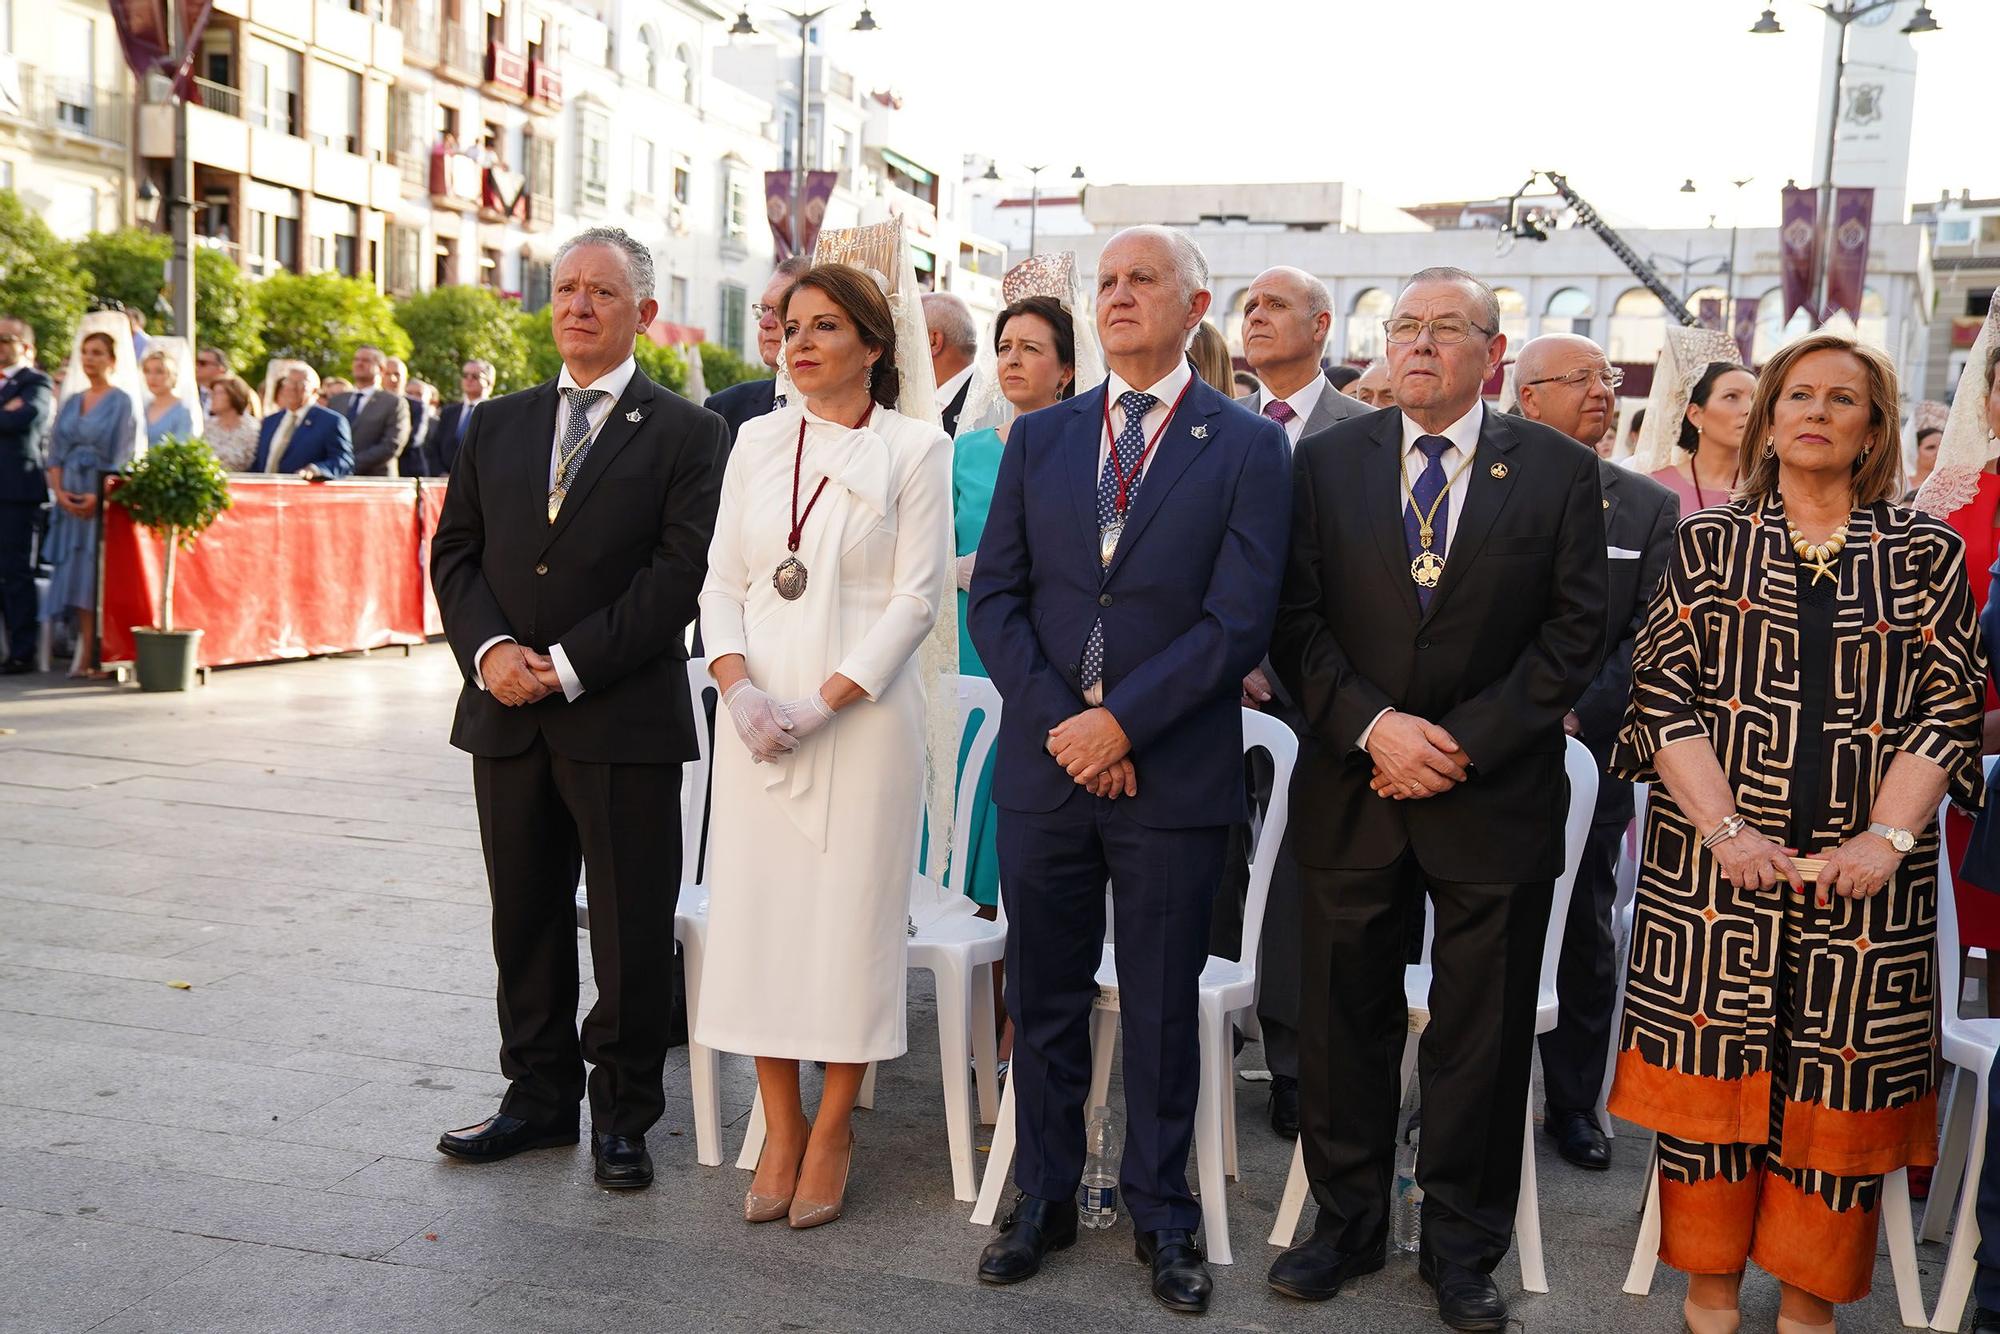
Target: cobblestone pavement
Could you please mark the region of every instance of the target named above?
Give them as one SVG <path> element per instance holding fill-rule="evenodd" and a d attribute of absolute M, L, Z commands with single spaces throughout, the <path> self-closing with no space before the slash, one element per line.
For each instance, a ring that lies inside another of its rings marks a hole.
<path fill-rule="evenodd" d="M 950 1195 L 928 978 L 912 977 L 911 1055 L 881 1070 L 876 1110 L 863 1112 L 847 1217 L 807 1234 L 740 1222 L 745 1173 L 695 1164 L 684 1051 L 669 1059 L 667 1116 L 650 1138 L 660 1174 L 652 1190 L 613 1195 L 592 1186 L 588 1149 L 543 1151 L 481 1168 L 448 1163 L 432 1150 L 439 1130 L 482 1119 L 500 1096 L 486 902 L 466 759 L 445 744 L 456 674 L 447 652 L 436 648 L 222 672 L 185 697 L 15 677 L 0 686 L 0 1147 L 0 1330 L 798 1330 L 1159 1329 L 1173 1320 L 1151 1300 L 1125 1228 L 1087 1236 L 1029 1285 L 986 1291 L 972 1277 L 986 1233 Z M 1552 1293 L 1523 1295 L 1511 1258 L 1498 1277 L 1526 1331 L 1679 1331 L 1680 1281 L 1663 1270 L 1650 1301 L 1619 1293 L 1635 1233 L 1645 1140 L 1617 1139 L 1612 1172 L 1594 1177 L 1537 1154 Z M 1290 1150 L 1267 1129 L 1261 1086 L 1238 1080 L 1242 1177 L 1228 1188 L 1237 1264 L 1218 1269 L 1212 1328 L 1437 1331 L 1427 1292 L 1406 1260 L 1321 1307 L 1287 1301 L 1264 1287 L 1268 1232 Z M 748 1061 L 725 1060 L 725 1134 L 732 1161 L 752 1092 Z M 1872 1299 L 1843 1313 L 1844 1330 L 1897 1327 L 1886 1258 Z M 1772 1328 L 1777 1290 L 1754 1274 L 1746 1290 L 1747 1330 Z M 1942 1248 L 1921 1248 L 1927 1301 L 1934 1296 Z"/>

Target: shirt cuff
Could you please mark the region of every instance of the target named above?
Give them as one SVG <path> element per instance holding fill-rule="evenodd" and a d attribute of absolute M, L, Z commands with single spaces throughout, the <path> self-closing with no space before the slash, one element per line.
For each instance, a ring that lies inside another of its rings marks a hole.
<path fill-rule="evenodd" d="M 566 701 L 574 702 L 585 690 L 560 644 L 554 644 L 549 647 L 548 653 L 563 689 Z"/>
<path fill-rule="evenodd" d="M 493 636 L 481 645 L 472 657 L 473 670 L 472 677 L 474 684 L 482 691 L 489 690 L 483 679 L 482 666 L 484 656 L 493 646 L 503 642 L 516 642 L 513 636 L 507 635 Z"/>
<path fill-rule="evenodd" d="M 1394 708 L 1383 708 L 1362 731 L 1356 743 L 1356 748 L 1365 751 L 1372 732 L 1381 719 L 1389 713 L 1394 712 Z"/>

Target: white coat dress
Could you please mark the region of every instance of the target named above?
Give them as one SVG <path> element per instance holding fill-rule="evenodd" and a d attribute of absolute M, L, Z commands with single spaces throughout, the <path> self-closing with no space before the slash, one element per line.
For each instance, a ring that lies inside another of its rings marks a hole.
<path fill-rule="evenodd" d="M 718 711 L 708 857 L 711 896 L 704 964 L 693 1016 L 695 1041 L 714 1049 L 758 1056 L 856 1063 L 896 1058 L 906 1051 L 905 988 L 908 903 L 921 826 L 926 695 L 916 655 L 937 617 L 952 557 L 951 441 L 942 431 L 878 406 L 861 430 L 818 418 L 796 403 L 744 424 L 728 461 L 700 606 L 703 638 L 710 660 L 743 653 L 751 682 L 780 702 L 801 698 L 839 672 L 867 693 L 777 764 L 755 763 L 724 708 Z M 798 502 L 803 511 L 822 475 L 831 479 L 805 524 L 798 555 L 808 568 L 806 592 L 794 603 L 778 596 L 772 574 L 788 554 L 795 453 L 802 421 L 806 432 Z"/>

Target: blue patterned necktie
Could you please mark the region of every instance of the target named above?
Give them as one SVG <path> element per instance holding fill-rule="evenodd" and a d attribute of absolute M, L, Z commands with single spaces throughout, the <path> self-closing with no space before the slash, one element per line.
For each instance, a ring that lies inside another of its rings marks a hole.
<path fill-rule="evenodd" d="M 562 390 L 569 409 L 568 419 L 557 455 L 559 474 L 551 490 L 548 520 L 553 525 L 564 500 L 590 450 L 590 424 L 588 412 L 598 401 L 609 396 L 606 391 L 588 389 L 568 388 Z"/>
<path fill-rule="evenodd" d="M 1448 494 L 1441 497 L 1447 486 L 1447 478 L 1442 459 L 1453 443 L 1445 437 L 1426 435 L 1417 440 L 1416 445 L 1426 458 L 1425 467 L 1411 487 L 1411 500 L 1404 508 L 1403 516 L 1408 554 L 1413 564 L 1425 550 L 1421 536 L 1420 515 L 1430 513 L 1430 506 L 1436 501 L 1437 509 L 1431 520 L 1433 540 L 1430 550 L 1441 559 L 1445 557 L 1450 501 Z M 1420 609 L 1426 609 L 1434 589 L 1419 582 L 1415 587 Z"/>
<path fill-rule="evenodd" d="M 1144 414 L 1159 402 L 1154 395 L 1128 390 L 1120 395 L 1119 404 L 1123 412 L 1124 424 L 1114 441 L 1100 474 L 1097 490 L 1097 516 L 1101 531 L 1121 521 L 1122 517 L 1117 505 L 1118 479 L 1121 475 L 1131 478 L 1126 491 L 1127 513 L 1141 479 L 1132 475 L 1145 451 Z M 1094 623 L 1085 648 L 1081 669 L 1081 680 L 1086 691 L 1102 681 L 1104 660 L 1104 632 L 1101 618 Z"/>

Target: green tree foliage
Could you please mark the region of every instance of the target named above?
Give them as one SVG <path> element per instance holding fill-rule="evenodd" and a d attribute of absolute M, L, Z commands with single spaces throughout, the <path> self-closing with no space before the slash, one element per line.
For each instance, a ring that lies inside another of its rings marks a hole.
<path fill-rule="evenodd" d="M 0 189 L 0 313 L 23 319 L 35 330 L 38 358 L 46 367 L 60 366 L 69 356 L 75 328 L 86 308 L 89 290 L 68 248 L 10 189 Z"/>
<path fill-rule="evenodd" d="M 130 465 L 120 486 L 111 493 L 111 500 L 127 509 L 136 523 L 153 531 L 163 542 L 165 558 L 157 629 L 173 630 L 172 604 L 176 549 L 191 549 L 200 535 L 232 504 L 228 474 L 204 440 L 169 435 L 161 439 Z"/>
<path fill-rule="evenodd" d="M 769 377 L 772 372 L 759 361 L 753 362 L 720 345 L 704 342 L 700 345 L 704 382 L 709 394 L 746 380 Z"/>
<path fill-rule="evenodd" d="M 198 346 L 212 346 L 221 350 L 234 372 L 248 379 L 250 371 L 264 362 L 262 322 L 255 305 L 255 285 L 235 261 L 219 250 L 202 246 L 195 254 L 196 321 Z"/>
<path fill-rule="evenodd" d="M 526 353 L 527 368 L 523 383 L 509 388 L 517 388 L 555 378 L 562 370 L 562 361 L 555 345 L 549 313 L 545 310 L 540 312 L 519 312 L 518 318 Z M 685 361 L 677 349 L 660 347 L 642 335 L 635 342 L 635 355 L 640 366 L 651 379 L 679 393 L 685 389 L 687 370 Z"/>
<path fill-rule="evenodd" d="M 347 374 L 354 350 L 367 343 L 378 347 L 387 355 L 408 356 L 411 345 L 390 304 L 367 279 L 349 278 L 330 272 L 299 275 L 277 271 L 253 286 L 253 306 L 262 323 L 266 359 L 289 358 L 307 362 L 322 374 Z M 262 383 L 265 367 L 260 364 L 251 383 Z"/>
<path fill-rule="evenodd" d="M 172 329 L 166 271 L 171 255 L 171 239 L 164 234 L 137 227 L 113 232 L 94 232 L 74 245 L 75 258 L 94 298 L 116 301 L 145 315 L 149 330 L 156 332 Z M 263 347 L 249 279 L 229 256 L 211 247 L 197 246 L 195 253 L 195 286 L 197 346 L 218 346 L 237 373 L 244 373 L 261 360 Z"/>
<path fill-rule="evenodd" d="M 497 374 L 496 393 L 512 392 L 537 381 L 528 375 L 528 353 L 516 305 L 485 287 L 452 284 L 409 297 L 395 305 L 396 318 L 413 345 L 409 361 L 412 377 L 429 381 L 446 401 L 459 397 L 462 367 L 467 360 L 478 358 L 494 363 Z"/>

